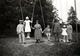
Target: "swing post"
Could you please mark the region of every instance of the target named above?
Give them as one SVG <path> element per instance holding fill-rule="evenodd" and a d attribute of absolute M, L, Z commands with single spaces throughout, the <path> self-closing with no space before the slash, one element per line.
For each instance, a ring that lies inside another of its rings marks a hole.
<path fill-rule="evenodd" d="M 45 29 L 45 23 L 43 13 L 42 5 L 41 4 L 41 0 L 39 0 L 41 11 L 42 16 L 41 16 L 43 20 L 44 27 Z"/>
<path fill-rule="evenodd" d="M 74 4 L 75 10 L 75 15 L 77 18 L 77 13 L 76 8 L 77 10 L 76 4 L 76 0 L 74 0 Z M 77 24 L 77 20 L 76 23 L 76 33 L 77 43 L 78 41 L 78 35 Z"/>
<path fill-rule="evenodd" d="M 23 17 L 23 13 L 21 4 L 21 0 L 20 1 L 20 8 L 21 12 L 22 20 L 25 19 Z"/>

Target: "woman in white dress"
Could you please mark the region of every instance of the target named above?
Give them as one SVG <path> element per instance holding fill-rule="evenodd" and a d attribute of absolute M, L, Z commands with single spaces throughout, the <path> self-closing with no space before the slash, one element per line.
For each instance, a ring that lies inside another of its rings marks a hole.
<path fill-rule="evenodd" d="M 67 41 L 68 36 L 67 31 L 66 33 L 67 29 L 65 25 L 64 25 L 62 29 L 62 30 L 63 42 L 67 42 L 68 40 Z"/>
<path fill-rule="evenodd" d="M 29 17 L 26 17 L 26 20 L 24 22 L 25 33 L 27 34 L 26 38 L 30 38 L 30 34 L 31 30 L 30 23 L 31 23 L 33 22 L 29 20 Z"/>

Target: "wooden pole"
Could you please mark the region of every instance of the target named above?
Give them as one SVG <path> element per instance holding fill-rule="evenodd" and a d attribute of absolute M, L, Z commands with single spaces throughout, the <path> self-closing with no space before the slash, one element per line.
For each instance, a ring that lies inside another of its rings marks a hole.
<path fill-rule="evenodd" d="M 76 0 L 74 0 L 74 1 L 75 13 L 76 13 L 75 15 L 77 18 L 77 14 L 76 5 Z M 78 42 L 78 34 L 77 25 L 77 21 L 76 24 L 76 36 Z"/>
<path fill-rule="evenodd" d="M 21 12 L 22 20 L 25 19 L 23 17 L 23 13 L 21 4 L 21 0 L 20 1 L 20 8 Z"/>
<path fill-rule="evenodd" d="M 41 11 L 42 16 L 41 16 L 43 20 L 44 27 L 45 29 L 45 22 L 43 14 L 43 8 L 42 7 L 41 0 L 39 0 Z"/>

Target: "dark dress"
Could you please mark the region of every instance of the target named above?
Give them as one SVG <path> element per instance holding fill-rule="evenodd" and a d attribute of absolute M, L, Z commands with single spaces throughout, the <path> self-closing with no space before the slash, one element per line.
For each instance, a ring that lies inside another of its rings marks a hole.
<path fill-rule="evenodd" d="M 59 41 L 59 37 L 61 33 L 61 28 L 59 23 L 55 23 L 54 29 L 55 37 L 55 41 Z"/>
<path fill-rule="evenodd" d="M 58 33 L 58 35 L 61 31 L 61 28 L 59 23 L 55 23 L 54 29 L 54 33 Z"/>
<path fill-rule="evenodd" d="M 42 38 L 42 34 L 41 25 L 40 24 L 36 24 L 34 25 L 35 29 L 35 30 L 34 34 L 36 40 L 37 39 L 41 40 Z"/>

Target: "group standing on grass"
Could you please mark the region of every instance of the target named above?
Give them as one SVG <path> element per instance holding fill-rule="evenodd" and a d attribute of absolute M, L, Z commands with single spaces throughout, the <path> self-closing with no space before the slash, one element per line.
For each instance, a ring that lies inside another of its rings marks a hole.
<path fill-rule="evenodd" d="M 36 20 L 36 25 L 35 23 L 34 27 L 29 26 L 31 25 L 29 24 L 33 22 L 30 20 L 29 21 L 29 17 L 26 17 L 25 21 L 21 20 L 19 20 L 19 25 L 18 23 L 17 27 L 16 31 L 17 29 L 17 33 L 19 36 L 19 42 L 21 43 L 25 43 L 26 39 L 26 38 L 30 39 L 30 36 L 31 28 L 33 29 L 34 29 L 34 35 L 36 42 L 37 43 L 41 42 L 42 38 L 42 34 L 43 32 L 46 36 L 49 42 L 51 39 L 51 31 L 52 33 L 50 26 L 51 25 L 47 25 L 47 26 L 42 32 L 42 28 L 41 25 L 40 25 L 38 20 Z M 72 38 L 72 26 L 68 23 L 66 26 L 64 23 L 62 28 L 61 25 L 59 22 L 60 21 L 56 21 L 54 24 L 54 30 L 53 28 L 54 35 L 55 39 L 54 37 L 55 41 L 60 42 L 71 42 Z"/>

